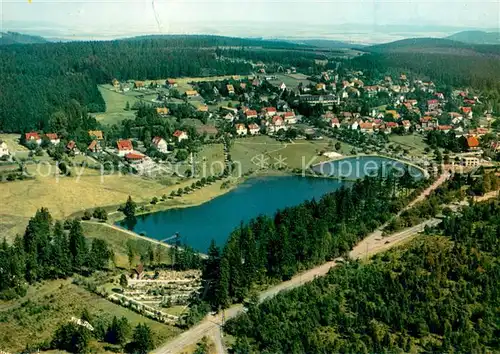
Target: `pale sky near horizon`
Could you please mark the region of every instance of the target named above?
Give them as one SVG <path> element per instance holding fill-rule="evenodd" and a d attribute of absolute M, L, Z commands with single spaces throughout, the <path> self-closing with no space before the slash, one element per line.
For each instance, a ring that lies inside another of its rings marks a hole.
<path fill-rule="evenodd" d="M 255 0 L 251 1 L 239 0 L 110 0 L 79 1 L 73 0 L 31 0 L 1 0 L 0 12 L 2 23 L 8 28 L 10 23 L 28 23 L 39 24 L 44 23 L 76 33 L 82 31 L 89 33 L 159 33 L 200 32 L 199 25 L 203 24 L 215 27 L 219 24 L 227 26 L 254 23 L 263 23 L 272 30 L 283 23 L 293 23 L 299 27 L 319 25 L 339 25 L 343 23 L 374 25 L 404 25 L 441 26 L 489 28 L 500 28 L 500 0 L 470 0 L 466 1 L 448 0 L 435 2 L 418 0 L 394 1 L 368 0 L 334 0 L 312 1 L 299 0 L 283 1 Z M 185 25 L 178 26 L 179 22 Z"/>

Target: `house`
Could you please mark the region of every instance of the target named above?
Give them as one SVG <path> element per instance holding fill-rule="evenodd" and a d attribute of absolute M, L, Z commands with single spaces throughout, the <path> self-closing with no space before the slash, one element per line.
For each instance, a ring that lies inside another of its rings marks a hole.
<path fill-rule="evenodd" d="M 480 165 L 480 159 L 476 157 L 464 157 L 462 160 L 463 165 L 466 167 L 476 167 Z"/>
<path fill-rule="evenodd" d="M 72 140 L 71 141 L 70 140 L 66 146 L 66 150 L 67 152 L 71 152 L 75 154 L 79 154 L 79 151 L 77 147 L 76 146 L 76 142 Z"/>
<path fill-rule="evenodd" d="M 99 153 L 103 150 L 102 149 L 98 140 L 93 140 L 89 145 L 87 149 L 91 152 L 94 153 Z"/>
<path fill-rule="evenodd" d="M 279 116 L 274 116 L 272 119 L 272 124 L 269 126 L 270 132 L 276 132 L 280 130 L 285 129 L 283 118 Z"/>
<path fill-rule="evenodd" d="M 257 118 L 258 114 L 257 115 L 257 111 L 253 110 L 247 110 L 245 113 L 246 118 L 250 119 L 251 118 Z"/>
<path fill-rule="evenodd" d="M 256 135 L 260 133 L 260 128 L 257 124 L 253 123 L 248 126 L 248 128 L 251 136 L 252 135 Z"/>
<path fill-rule="evenodd" d="M 117 141 L 118 156 L 122 157 L 129 153 L 133 152 L 133 146 L 131 140 L 125 139 L 121 139 Z"/>
<path fill-rule="evenodd" d="M 437 129 L 446 133 L 447 133 L 453 129 L 453 127 L 449 125 L 439 125 L 437 128 Z"/>
<path fill-rule="evenodd" d="M 233 95 L 235 93 L 234 86 L 230 84 L 229 83 L 226 87 L 229 95 Z"/>
<path fill-rule="evenodd" d="M 390 115 L 394 118 L 392 119 L 399 119 L 400 117 L 399 113 L 395 110 L 386 110 L 385 113 L 386 115 Z"/>
<path fill-rule="evenodd" d="M 443 93 L 439 92 L 435 94 L 438 99 L 440 100 L 444 100 L 444 98 L 445 98 Z"/>
<path fill-rule="evenodd" d="M 112 84 L 115 89 L 115 90 L 119 90 L 120 88 L 120 83 L 115 77 L 112 81 Z"/>
<path fill-rule="evenodd" d="M 199 96 L 199 93 L 195 90 L 187 90 L 185 93 L 188 98 L 191 98 Z"/>
<path fill-rule="evenodd" d="M 247 86 L 247 84 L 245 83 L 240 83 L 240 88 L 243 90 L 245 90 Z"/>
<path fill-rule="evenodd" d="M 25 133 L 25 139 L 27 143 L 32 142 L 32 143 L 36 143 L 37 145 L 41 145 L 42 141 L 38 133 L 34 132 L 28 132 L 30 133 Z"/>
<path fill-rule="evenodd" d="M 172 88 L 177 87 L 177 84 L 175 80 L 173 79 L 167 79 L 166 82 L 166 84 L 168 88 Z"/>
<path fill-rule="evenodd" d="M 144 268 L 142 264 L 139 264 L 132 272 L 132 273 L 130 276 L 131 278 L 139 280 L 142 279 L 144 272 Z"/>
<path fill-rule="evenodd" d="M 156 110 L 157 114 L 161 116 L 167 116 L 169 113 L 169 109 L 165 107 L 157 107 Z"/>
<path fill-rule="evenodd" d="M 184 140 L 189 138 L 186 132 L 180 130 L 176 130 L 173 135 L 177 140 L 179 143 Z"/>
<path fill-rule="evenodd" d="M 464 99 L 463 103 L 464 102 L 466 104 L 474 105 L 476 102 L 476 100 L 472 99 Z"/>
<path fill-rule="evenodd" d="M 168 146 L 166 141 L 162 137 L 156 136 L 152 139 L 152 143 L 159 152 L 166 153 L 168 152 Z"/>
<path fill-rule="evenodd" d="M 356 120 L 351 124 L 350 129 L 355 130 L 357 130 L 359 127 L 360 123 L 364 123 L 361 121 L 360 122 Z"/>
<path fill-rule="evenodd" d="M 7 144 L 3 141 L 0 140 L 0 158 L 4 156 L 8 156 L 9 154 L 9 152 Z"/>
<path fill-rule="evenodd" d="M 455 125 L 459 124 L 463 119 L 463 116 L 461 114 L 454 112 L 450 112 L 449 115 L 451 119 L 451 122 Z"/>
<path fill-rule="evenodd" d="M 436 99 L 432 99 L 427 101 L 428 110 L 434 110 L 438 108 L 439 108 L 439 101 Z"/>
<path fill-rule="evenodd" d="M 264 110 L 263 111 L 266 117 L 271 117 L 275 115 L 276 115 L 277 111 L 278 110 L 274 107 L 266 107 L 262 109 Z"/>
<path fill-rule="evenodd" d="M 146 156 L 140 153 L 134 152 L 130 152 L 132 153 L 128 153 L 125 155 L 125 159 L 129 162 L 134 164 L 142 162 L 146 157 Z"/>
<path fill-rule="evenodd" d="M 284 82 L 282 82 L 279 86 L 278 84 L 278 88 L 283 91 L 284 90 L 286 89 L 286 86 Z"/>
<path fill-rule="evenodd" d="M 99 130 L 89 130 L 88 133 L 90 138 L 99 140 L 103 140 L 103 132 Z"/>
<path fill-rule="evenodd" d="M 236 124 L 235 129 L 236 127 L 236 134 L 239 136 L 246 136 L 247 134 L 247 129 L 244 124 Z"/>
<path fill-rule="evenodd" d="M 222 118 L 232 123 L 235 119 L 235 117 L 232 113 L 228 113 Z"/>
<path fill-rule="evenodd" d="M 332 118 L 331 121 L 331 127 L 334 128 L 340 128 L 340 122 L 338 118 Z"/>
<path fill-rule="evenodd" d="M 48 133 L 44 135 L 49 139 L 51 144 L 54 145 L 58 145 L 60 142 L 60 140 L 57 134 L 55 133 Z"/>
<path fill-rule="evenodd" d="M 134 88 L 138 90 L 142 90 L 145 89 L 145 82 L 143 81 L 134 81 Z"/>
<path fill-rule="evenodd" d="M 467 144 L 469 151 L 475 151 L 479 150 L 480 146 L 479 140 L 474 136 L 468 136 L 467 139 Z"/>
<path fill-rule="evenodd" d="M 325 91 L 326 89 L 326 85 L 323 83 L 318 83 L 316 86 L 316 90 L 319 91 Z"/>
<path fill-rule="evenodd" d="M 283 116 L 285 124 L 296 124 L 297 122 L 297 117 L 296 117 L 294 112 L 292 111 L 287 111 L 289 112 L 285 112 Z"/>
<path fill-rule="evenodd" d="M 469 119 L 471 119 L 473 116 L 472 107 L 460 107 L 460 109 L 465 116 Z"/>
<path fill-rule="evenodd" d="M 197 111 L 200 112 L 207 112 L 209 111 L 209 107 L 206 105 L 202 105 L 198 107 Z"/>
<path fill-rule="evenodd" d="M 335 96 L 333 95 L 300 95 L 299 100 L 303 102 L 305 102 L 312 105 L 320 104 L 325 105 L 332 105 L 336 103 L 337 101 Z"/>
<path fill-rule="evenodd" d="M 261 83 L 259 79 L 254 79 L 252 82 L 252 86 L 256 87 L 261 85 Z"/>
<path fill-rule="evenodd" d="M 430 116 L 425 116 L 421 118 L 420 119 L 420 124 L 423 129 L 428 128 L 434 127 L 434 118 Z"/>
<path fill-rule="evenodd" d="M 360 123 L 359 126 L 361 132 L 368 133 L 373 133 L 373 124 L 369 122 L 365 122 L 367 123 Z"/>
<path fill-rule="evenodd" d="M 411 126 L 411 122 L 408 120 L 403 120 L 402 123 L 402 125 L 407 132 L 409 130 Z"/>

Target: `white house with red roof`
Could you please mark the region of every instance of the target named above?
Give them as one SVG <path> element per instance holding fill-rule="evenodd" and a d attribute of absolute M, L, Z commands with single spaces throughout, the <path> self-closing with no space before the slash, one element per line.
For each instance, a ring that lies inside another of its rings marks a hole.
<path fill-rule="evenodd" d="M 156 136 L 152 139 L 152 143 L 159 152 L 166 153 L 168 152 L 168 145 L 166 141 L 166 140 L 161 137 L 157 136 Z"/>
<path fill-rule="evenodd" d="M 136 152 L 130 152 L 125 155 L 125 159 L 129 162 L 133 164 L 141 163 L 146 157 L 146 156 L 140 153 Z"/>
<path fill-rule="evenodd" d="M 284 121 L 282 117 L 277 115 L 272 118 L 272 122 L 269 126 L 268 128 L 270 133 L 274 133 L 280 130 L 286 130 L 287 128 L 284 123 Z"/>
<path fill-rule="evenodd" d="M 257 124 L 253 123 L 249 125 L 248 128 L 250 135 L 258 135 L 260 132 L 260 128 Z"/>
<path fill-rule="evenodd" d="M 253 118 L 257 118 L 258 114 L 257 115 L 257 111 L 253 110 L 247 110 L 245 113 L 246 118 L 250 119 Z"/>
<path fill-rule="evenodd" d="M 246 136 L 247 134 L 247 129 L 244 124 L 243 124 L 240 123 L 235 125 L 236 133 L 239 136 Z"/>
<path fill-rule="evenodd" d="M 283 116 L 282 116 L 284 120 L 285 124 L 287 124 L 292 125 L 297 123 L 297 118 L 294 112 L 292 111 L 286 111 L 288 112 L 284 112 Z"/>
<path fill-rule="evenodd" d="M 117 141 L 118 156 L 123 157 L 128 154 L 133 152 L 133 145 L 131 140 L 125 139 L 121 139 Z"/>
<path fill-rule="evenodd" d="M 277 109 L 274 107 L 267 107 L 263 108 L 264 115 L 267 117 L 272 117 L 277 114 Z"/>
<path fill-rule="evenodd" d="M 42 141 L 40 135 L 36 132 L 28 132 L 30 133 L 25 133 L 25 139 L 27 143 L 29 142 L 33 142 L 37 144 L 37 145 L 41 145 Z"/>
<path fill-rule="evenodd" d="M 460 109 L 465 116 L 466 118 L 471 119 L 473 116 L 472 107 L 467 107 L 463 106 L 465 107 L 460 107 Z"/>
<path fill-rule="evenodd" d="M 60 142 L 60 140 L 57 134 L 55 133 L 48 133 L 44 135 L 50 140 L 50 143 L 54 145 L 58 145 Z"/>
<path fill-rule="evenodd" d="M 336 118 L 332 118 L 330 122 L 332 128 L 340 128 L 340 123 L 339 119 L 335 117 Z"/>
<path fill-rule="evenodd" d="M 188 135 L 185 131 L 177 130 L 176 130 L 173 135 L 173 136 L 177 141 L 179 143 L 184 140 L 187 139 L 188 139 Z"/>
<path fill-rule="evenodd" d="M 439 108 L 439 101 L 436 99 L 432 99 L 427 101 L 428 110 L 434 110 L 438 108 Z"/>

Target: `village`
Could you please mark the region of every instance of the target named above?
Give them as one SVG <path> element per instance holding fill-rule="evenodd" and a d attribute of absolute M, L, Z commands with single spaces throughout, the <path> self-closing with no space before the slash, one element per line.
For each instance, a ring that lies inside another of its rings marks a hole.
<path fill-rule="evenodd" d="M 84 141 L 64 140 L 54 132 L 27 132 L 21 138 L 21 143 L 33 151 L 62 144 L 58 149 L 69 156 L 88 155 L 91 161 L 102 164 L 112 158 L 115 165 L 118 161 L 135 173 L 146 175 L 180 175 L 193 170 L 195 156 L 189 146 L 195 143 L 203 147 L 231 139 L 250 139 L 266 135 L 277 142 L 292 143 L 299 140 L 315 140 L 332 139 L 350 147 L 349 155 L 361 153 L 376 153 L 412 161 L 424 167 L 444 159 L 460 166 L 472 167 L 491 163 L 500 151 L 500 144 L 493 115 L 479 96 L 464 89 L 440 92 L 434 83 L 402 74 L 397 77 L 386 76 L 376 81 L 370 81 L 360 72 L 347 72 L 342 75 L 332 70 L 309 76 L 298 74 L 296 68 L 286 68 L 282 73 L 266 74 L 265 64 L 259 64 L 257 73 L 252 76 L 234 76 L 207 78 L 120 82 L 115 79 L 103 89 L 125 97 L 127 114 L 143 106 L 154 108 L 157 119 L 173 122 L 173 131 L 168 135 L 149 136 L 147 142 L 136 136 L 115 136 L 109 140 L 106 135 L 110 125 L 103 125 L 103 130 L 89 130 Z M 442 144 L 429 147 L 430 132 L 434 137 L 458 140 L 458 148 L 451 150 Z M 8 145 L 3 141 L 0 145 L 0 159 L 10 162 Z M 322 149 L 317 153 L 332 158 L 343 157 L 332 149 Z M 183 165 L 180 169 L 165 168 L 167 162 Z M 416 141 L 417 146 L 405 142 Z M 131 108 L 128 99 L 134 103 Z"/>

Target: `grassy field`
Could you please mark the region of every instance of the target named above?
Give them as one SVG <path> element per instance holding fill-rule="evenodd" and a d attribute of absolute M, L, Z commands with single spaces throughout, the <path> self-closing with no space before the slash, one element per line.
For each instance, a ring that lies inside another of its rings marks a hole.
<path fill-rule="evenodd" d="M 4 141 L 7 145 L 9 150 L 11 153 L 16 152 L 28 152 L 28 149 L 22 145 L 19 144 L 20 135 L 18 134 L 0 134 L 0 141 Z"/>
<path fill-rule="evenodd" d="M 284 82 L 287 87 L 292 89 L 296 89 L 299 85 L 301 82 L 303 86 L 309 85 L 308 84 L 312 83 L 311 81 L 307 80 L 306 76 L 301 74 L 277 74 L 277 79 L 275 80 L 270 80 L 269 82 L 274 85 L 278 85 Z"/>
<path fill-rule="evenodd" d="M 11 239 L 18 233 L 22 233 L 29 219 L 40 207 L 47 207 L 55 219 L 62 219 L 80 211 L 101 206 L 115 207 L 125 202 L 129 195 L 137 202 L 149 202 L 154 196 L 159 197 L 186 185 L 190 185 L 192 181 L 167 186 L 156 180 L 147 179 L 132 175 L 109 175 L 101 176 L 98 170 L 78 168 L 71 177 L 55 177 L 54 172 L 54 166 L 45 165 L 28 165 L 28 172 L 35 174 L 36 178 L 32 180 L 9 182 L 0 184 L 0 193 L 2 200 L 0 207 L 0 233 Z"/>
<path fill-rule="evenodd" d="M 424 154 L 424 149 L 428 146 L 424 141 L 422 136 L 414 134 L 412 135 L 398 136 L 400 135 L 391 134 L 389 137 L 389 143 L 396 143 L 400 145 L 404 149 L 409 150 L 409 154 L 414 156 L 418 156 Z"/>
<path fill-rule="evenodd" d="M 26 297 L 18 300 L 6 302 L 0 302 L 0 349 L 12 352 L 21 352 L 27 345 L 34 344 L 51 339 L 56 328 L 62 323 L 68 322 L 72 316 L 77 317 L 81 316 L 83 309 L 87 309 L 91 316 L 95 316 L 112 318 L 112 316 L 125 316 L 133 327 L 142 322 L 148 324 L 156 334 L 159 340 L 163 341 L 180 333 L 180 329 L 153 321 L 127 309 L 112 303 L 71 283 L 71 280 L 56 280 L 42 283 L 30 288 Z M 103 343 L 92 343 L 93 352 L 104 352 Z"/>
<path fill-rule="evenodd" d="M 269 158 L 266 163 L 274 164 L 281 160 L 290 168 L 302 168 L 304 160 L 305 165 L 318 163 L 327 160 L 327 158 L 318 154 L 322 151 L 334 151 L 333 145 L 338 141 L 333 139 L 317 140 L 312 141 L 300 140 L 293 143 L 281 143 L 267 136 L 257 136 L 234 140 L 235 141 L 231 150 L 231 154 L 233 161 L 238 161 L 242 164 L 243 172 L 260 169 L 256 163 L 260 160 L 263 154 L 265 158 Z M 339 153 L 347 155 L 351 152 L 352 146 L 341 142 L 341 149 Z"/>
<path fill-rule="evenodd" d="M 116 124 L 126 119 L 132 119 L 135 115 L 134 111 L 125 111 L 125 107 L 127 102 L 129 102 L 131 108 L 135 102 L 140 101 L 136 96 L 135 98 L 135 93 L 131 94 L 124 94 L 116 92 L 112 89 L 111 85 L 103 85 L 97 86 L 106 104 L 106 112 L 96 114 L 96 119 L 103 124 Z"/>

